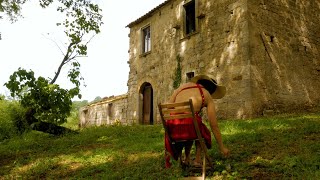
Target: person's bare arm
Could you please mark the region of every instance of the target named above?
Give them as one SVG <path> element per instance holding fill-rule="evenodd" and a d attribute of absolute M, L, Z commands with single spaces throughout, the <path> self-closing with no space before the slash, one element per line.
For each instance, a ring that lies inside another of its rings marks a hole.
<path fill-rule="evenodd" d="M 213 99 L 210 98 L 207 102 L 207 112 L 210 125 L 210 126 L 215 138 L 221 152 L 224 156 L 228 156 L 229 155 L 229 151 L 226 147 L 225 149 L 222 139 L 221 134 L 216 117 L 215 105 L 214 104 Z"/>
<path fill-rule="evenodd" d="M 175 90 L 169 99 L 168 103 L 174 103 L 175 98 L 177 93 L 177 90 Z"/>

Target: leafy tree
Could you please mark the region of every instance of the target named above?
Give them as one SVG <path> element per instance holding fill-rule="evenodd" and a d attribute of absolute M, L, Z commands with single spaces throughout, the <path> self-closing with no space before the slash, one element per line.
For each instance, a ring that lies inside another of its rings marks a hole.
<path fill-rule="evenodd" d="M 73 102 L 72 106 L 73 110 L 78 111 L 80 108 L 85 106 L 89 104 L 88 100 L 84 100 L 80 101 L 73 101 Z"/>
<path fill-rule="evenodd" d="M 81 101 L 73 101 L 72 105 L 72 109 L 70 115 L 69 114 L 68 119 L 66 123 L 62 124 L 62 126 L 77 130 L 79 129 L 79 112 L 80 108 L 85 106 L 89 104 L 88 100 L 83 100 Z"/>
<path fill-rule="evenodd" d="M 84 40 L 87 35 L 92 37 L 100 32 L 100 27 L 102 24 L 102 19 L 101 10 L 97 4 L 93 4 L 90 0 L 56 0 L 55 2 L 60 3 L 57 7 L 57 12 L 65 14 L 66 18 L 63 22 L 57 24 L 57 26 L 61 26 L 64 28 L 64 32 L 68 39 L 68 46 L 53 78 L 49 79 L 42 77 L 35 78 L 33 70 L 28 71 L 24 69 L 20 68 L 10 76 L 10 80 L 4 85 L 11 91 L 11 96 L 16 97 L 20 100 L 22 106 L 27 108 L 26 117 L 28 124 L 35 128 L 40 128 L 40 131 L 47 127 L 45 131 L 55 134 L 52 129 L 59 128 L 53 125 L 59 125 L 65 122 L 67 117 L 70 113 L 72 105 L 72 99 L 76 96 L 81 99 L 80 89 L 81 81 L 83 81 L 80 71 L 80 64 L 77 60 L 78 57 L 87 55 L 87 45 L 89 42 Z M 27 0 L 2 0 L 0 4 L 0 11 L 4 11 L 9 16 L 11 21 L 15 21 L 20 15 L 21 9 L 23 5 Z M 67 64 L 71 65 L 67 76 L 74 87 L 70 89 L 64 89 L 55 83 L 61 72 L 62 68 Z M 52 4 L 54 0 L 39 0 L 40 6 L 45 8 Z M 49 127 L 51 130 L 47 130 Z"/>
<path fill-rule="evenodd" d="M 76 95 L 79 94 L 78 87 L 68 90 L 60 88 L 58 84 L 50 84 L 46 78 L 40 77 L 36 79 L 33 71 L 27 71 L 23 69 L 19 68 L 20 69 L 12 74 L 8 83 L 4 83 L 11 92 L 11 96 L 16 97 L 20 100 L 22 106 L 29 108 L 29 113 L 32 113 L 34 118 L 33 120 L 29 119 L 30 123 L 40 120 L 57 124 L 61 124 L 65 122 L 66 119 L 70 112 L 72 103 L 71 99 Z"/>
<path fill-rule="evenodd" d="M 103 99 L 99 96 L 98 96 L 96 97 L 95 98 L 91 103 L 97 102 Z"/>

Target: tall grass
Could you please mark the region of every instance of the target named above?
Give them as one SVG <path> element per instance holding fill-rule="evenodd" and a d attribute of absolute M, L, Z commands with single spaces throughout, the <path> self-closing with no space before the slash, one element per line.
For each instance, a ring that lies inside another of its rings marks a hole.
<path fill-rule="evenodd" d="M 15 137 L 7 141 L 0 143 L 0 179 L 180 179 L 186 174 L 175 161 L 171 169 L 164 169 L 164 145 L 163 138 L 164 132 L 161 125 L 146 126 L 138 125 L 128 126 L 93 127 L 80 130 L 80 134 L 73 134 L 57 137 L 42 133 L 32 131 L 20 137 Z M 207 174 L 207 179 L 320 179 L 319 165 L 320 159 L 320 113 L 304 115 L 285 115 L 268 118 L 263 118 L 247 120 L 231 120 L 219 122 L 225 144 L 231 151 L 231 156 L 227 159 L 223 158 L 217 151 L 216 145 L 208 151 L 214 162 L 214 169 Z"/>
<path fill-rule="evenodd" d="M 20 106 L 18 102 L 0 99 L 0 142 L 6 139 L 8 139 L 20 134 L 24 131 L 26 127 L 25 123 L 22 119 L 23 119 L 23 115 L 26 111 Z"/>

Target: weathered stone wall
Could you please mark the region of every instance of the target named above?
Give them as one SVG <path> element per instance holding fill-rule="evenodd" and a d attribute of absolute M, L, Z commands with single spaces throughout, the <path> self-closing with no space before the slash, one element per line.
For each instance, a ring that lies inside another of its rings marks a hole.
<path fill-rule="evenodd" d="M 178 60 L 181 59 L 181 67 L 182 83 L 187 81 L 186 73 L 191 72 L 195 75 L 202 74 L 210 74 L 221 84 L 227 86 L 227 95 L 223 98 L 216 101 L 218 118 L 233 118 L 237 119 L 260 116 L 266 113 L 286 112 L 312 107 L 320 104 L 320 4 L 318 0 L 196 0 L 197 31 L 189 36 L 184 36 L 183 0 L 168 0 L 145 15 L 128 25 L 130 32 L 129 66 L 128 93 L 122 98 L 106 99 L 86 107 L 81 112 L 81 124 L 111 124 L 117 119 L 126 124 L 142 123 L 143 111 L 143 91 L 145 86 L 152 85 L 153 94 L 152 103 L 154 123 L 160 123 L 157 107 L 158 103 L 167 101 L 174 90 L 173 86 Z M 149 25 L 151 29 L 151 52 L 143 54 L 141 48 L 142 37 L 141 29 Z M 111 110 L 109 104 L 113 104 Z"/>
<path fill-rule="evenodd" d="M 127 110 L 127 96 L 126 94 L 118 96 L 115 96 L 104 98 L 100 101 L 93 103 L 81 108 L 79 112 L 80 112 L 79 116 L 80 120 L 80 127 L 83 127 L 95 125 L 97 126 L 104 125 L 111 125 L 116 123 L 127 124 L 128 124 L 127 119 L 126 108 Z"/>
<path fill-rule="evenodd" d="M 199 62 L 199 69 L 195 70 L 196 74 L 206 73 L 215 76 L 218 82 L 226 86 L 227 88 L 227 95 L 222 99 L 217 101 L 217 112 L 218 118 L 249 118 L 252 114 L 252 97 L 250 83 L 251 74 L 250 70 L 249 47 L 248 48 L 249 40 L 248 20 L 247 17 L 248 13 L 247 0 L 214 1 L 210 0 L 203 3 L 204 7 L 208 7 L 205 11 L 205 20 L 202 26 L 202 32 L 204 41 L 200 42 L 205 47 L 201 50 L 193 52 L 195 54 L 201 55 L 202 62 Z"/>
<path fill-rule="evenodd" d="M 173 81 L 175 77 L 175 70 L 177 66 L 177 56 L 181 57 L 182 75 L 182 83 L 187 81 L 186 72 L 194 72 L 195 75 L 205 73 L 210 74 L 216 78 L 218 82 L 227 86 L 228 92 L 226 97 L 217 101 L 218 114 L 220 118 L 236 117 L 240 118 L 251 114 L 250 73 L 250 66 L 248 56 L 248 35 L 247 6 L 246 1 L 216 1 L 208 0 L 198 1 L 198 15 L 204 15 L 204 18 L 198 18 L 198 31 L 194 34 L 185 38 L 183 32 L 182 1 L 176 1 L 171 1 L 157 11 L 152 16 L 130 28 L 130 70 L 128 83 L 129 89 L 128 95 L 129 99 L 129 112 L 139 118 L 139 108 L 141 103 L 139 100 L 139 89 L 144 82 L 149 82 L 152 86 L 154 90 L 154 108 L 160 102 L 165 102 L 173 92 Z M 150 24 L 152 36 L 151 38 L 152 44 L 151 53 L 141 57 L 140 47 L 141 45 L 141 36 L 140 32 L 142 27 Z M 156 109 L 153 115 L 159 120 Z"/>
<path fill-rule="evenodd" d="M 265 110 L 275 110 L 284 111 L 298 107 L 303 108 L 319 103 L 320 95 L 319 75 L 320 71 L 319 64 L 319 36 L 320 6 L 319 1 L 313 0 L 307 1 L 285 0 L 281 1 L 271 0 L 197 0 L 197 15 L 198 31 L 191 36 L 185 37 L 183 31 L 184 26 L 182 13 L 184 0 L 169 0 L 158 7 L 150 11 L 147 15 L 128 25 L 130 29 L 130 35 L 129 64 L 130 68 L 128 84 L 128 117 L 132 121 L 138 121 L 142 116 L 141 103 L 141 89 L 145 83 L 150 83 L 154 91 L 153 96 L 154 119 L 160 120 L 156 106 L 160 102 L 165 102 L 173 91 L 173 83 L 175 76 L 175 70 L 177 66 L 177 56 L 181 57 L 182 73 L 182 82 L 187 81 L 186 72 L 192 72 L 196 75 L 201 74 L 210 74 L 215 77 L 220 84 L 224 84 L 227 88 L 227 95 L 222 99 L 217 101 L 218 118 L 244 118 L 262 115 Z M 147 54 L 141 54 L 141 29 L 147 25 L 151 26 L 151 52 Z"/>
<path fill-rule="evenodd" d="M 252 79 L 252 91 L 254 99 L 254 114 L 260 114 L 264 111 L 281 112 L 305 109 L 320 104 L 320 44 L 320 1 L 316 0 L 284 0 L 280 1 L 276 0 L 263 0 L 257 1 L 251 0 L 248 7 L 250 11 L 248 18 L 250 23 L 249 27 L 250 31 L 250 52 Z"/>

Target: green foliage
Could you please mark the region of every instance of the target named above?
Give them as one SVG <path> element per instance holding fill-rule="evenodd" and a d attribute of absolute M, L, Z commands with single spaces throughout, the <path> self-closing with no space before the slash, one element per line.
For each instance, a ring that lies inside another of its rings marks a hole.
<path fill-rule="evenodd" d="M 39 120 L 56 124 L 61 124 L 65 122 L 67 117 L 70 113 L 72 103 L 71 99 L 79 93 L 77 89 L 66 90 L 59 87 L 59 85 L 53 84 L 49 84 L 47 80 L 43 77 L 35 78 L 33 70 L 27 71 L 23 69 L 19 68 L 19 70 L 13 73 L 14 74 L 10 76 L 10 80 L 4 85 L 11 91 L 11 96 L 16 97 L 21 101 L 21 105 L 26 108 L 33 109 L 35 112 L 34 117 Z"/>
<path fill-rule="evenodd" d="M 100 14 L 101 9 L 96 4 L 92 4 L 90 0 L 39 0 L 39 4 L 42 8 L 46 8 L 54 2 L 58 2 L 59 4 L 57 10 L 61 13 L 65 13 L 68 18 L 73 20 L 66 20 L 62 23 L 66 26 L 69 27 L 69 36 L 72 36 L 75 41 L 81 36 L 76 35 L 80 32 L 77 31 L 78 28 L 87 32 L 94 30 L 98 33 L 99 27 L 101 24 L 101 20 L 102 16 Z M 1 0 L 0 7 L 0 12 L 4 12 L 9 18 L 13 22 L 17 21 L 19 17 L 22 17 L 21 12 L 23 6 L 28 0 Z M 80 44 L 79 50 L 81 51 L 82 48 Z"/>
<path fill-rule="evenodd" d="M 94 103 L 99 101 L 103 99 L 99 96 L 96 96 L 98 97 L 95 97 L 95 99 L 89 103 Z"/>
<path fill-rule="evenodd" d="M 80 108 L 87 105 L 88 104 L 88 100 L 84 100 L 82 101 L 73 101 L 72 105 L 72 109 L 70 114 L 67 119 L 67 122 L 63 124 L 63 126 L 74 130 L 78 130 L 79 128 L 79 112 Z"/>
<path fill-rule="evenodd" d="M 56 0 L 58 6 L 56 10 L 60 13 L 64 14 L 66 18 L 63 22 L 57 23 L 57 26 L 63 26 L 65 35 L 67 36 L 69 44 L 67 47 L 66 52 L 54 76 L 54 78 L 49 80 L 42 77 L 35 78 L 33 70 L 27 71 L 20 68 L 10 76 L 10 80 L 4 85 L 10 90 L 13 97 L 17 97 L 21 102 L 22 106 L 29 109 L 31 113 L 30 118 L 26 120 L 28 121 L 36 119 L 36 121 L 42 121 L 59 125 L 65 122 L 67 118 L 70 114 L 72 102 L 71 99 L 76 96 L 81 99 L 80 88 L 81 83 L 80 82 L 84 80 L 80 72 L 80 64 L 76 59 L 77 57 L 87 55 L 87 45 L 91 40 L 85 40 L 86 36 L 91 36 L 91 39 L 95 34 L 100 33 L 100 27 L 102 24 L 102 19 L 101 10 L 98 5 L 94 4 L 89 0 Z M 13 21 L 17 20 L 23 5 L 25 4 L 26 0 L 19 1 L 5 0 L 0 3 L 0 11 L 4 11 L 10 18 Z M 67 76 L 74 87 L 70 89 L 65 89 L 61 88 L 55 83 L 62 69 L 61 68 L 67 64 L 71 65 Z M 45 8 L 52 4 L 54 0 L 39 0 L 39 3 L 42 8 Z"/>
<path fill-rule="evenodd" d="M 14 134 L 15 130 L 14 126 L 11 120 L 10 113 L 8 112 L 9 106 L 8 108 L 9 104 L 7 101 L 1 100 L 0 101 L 0 141 L 1 141 L 10 137 Z"/>
<path fill-rule="evenodd" d="M 9 110 L 9 111 L 11 115 L 11 120 L 13 124 L 16 131 L 15 130 L 15 135 L 20 135 L 24 133 L 25 132 L 30 131 L 30 127 L 28 123 L 26 118 L 25 117 L 26 109 L 19 104 L 21 103 L 16 102 L 12 102 L 10 107 Z"/>
<path fill-rule="evenodd" d="M 80 56 L 87 56 L 87 44 L 91 41 L 85 39 L 87 35 L 92 36 L 91 38 L 96 34 L 100 33 L 100 26 L 103 24 L 102 19 L 101 10 L 98 5 L 92 3 L 88 0 L 56 0 L 62 4 L 57 8 L 58 12 L 65 14 L 66 18 L 62 23 L 58 23 L 55 25 L 64 27 L 64 32 L 68 39 L 69 44 L 66 50 L 65 55 L 54 77 L 50 83 L 50 84 L 54 84 L 59 75 L 61 70 L 64 65 L 69 63 L 73 67 L 68 71 L 68 76 L 71 82 L 78 87 L 80 86 L 80 80 L 84 80 L 80 73 L 80 63 L 76 61 L 76 58 Z M 46 7 L 51 4 L 53 0 L 41 0 L 42 4 L 42 7 Z M 75 87 L 74 91 L 76 94 L 79 89 Z M 79 99 L 81 96 L 79 93 Z"/>
<path fill-rule="evenodd" d="M 12 22 L 16 21 L 18 17 L 21 17 L 21 13 L 20 15 L 21 9 L 21 4 L 23 4 L 28 0 L 21 0 L 17 1 L 11 0 L 1 0 L 0 3 L 0 12 L 5 12 L 8 16 Z M 0 16 L 1 19 L 3 17 L 1 16 Z"/>
<path fill-rule="evenodd" d="M 180 55 L 178 55 L 176 56 L 177 64 L 177 68 L 176 68 L 174 80 L 173 85 L 174 89 L 178 88 L 179 87 L 181 83 L 181 78 L 182 80 L 181 75 L 181 59 Z"/>
<path fill-rule="evenodd" d="M 0 141 L 11 138 L 28 130 L 28 125 L 27 127 L 24 117 L 23 119 L 24 112 L 25 114 L 25 109 L 21 107 L 19 103 L 14 101 L 0 100 Z"/>
<path fill-rule="evenodd" d="M 78 130 L 79 128 L 79 111 L 73 110 L 70 113 L 70 114 L 67 119 L 67 121 L 63 124 L 61 125 L 63 126 L 70 129 L 74 130 Z"/>
<path fill-rule="evenodd" d="M 55 25 L 64 27 L 64 32 L 68 39 L 69 44 L 67 48 L 63 58 L 54 77 L 49 84 L 54 84 L 58 77 L 63 66 L 69 63 L 72 67 L 68 73 L 69 80 L 77 86 L 75 87 L 79 87 L 79 79 L 82 80 L 84 79 L 80 76 L 80 63 L 76 61 L 76 57 L 87 55 L 87 44 L 91 41 L 85 39 L 88 34 L 91 38 L 96 34 L 100 33 L 100 26 L 103 24 L 102 19 L 101 10 L 98 5 L 93 3 L 89 0 L 39 0 L 39 4 L 42 8 L 46 8 L 54 2 L 57 2 L 57 11 L 65 15 L 66 19 L 61 22 Z M 16 21 L 21 15 L 20 13 L 23 6 L 26 2 L 26 0 L 17 1 L 9 0 L 5 0 L 0 3 L 0 12 L 5 12 L 12 22 Z M 80 89 L 76 88 L 72 90 L 76 95 L 79 90 Z M 79 93 L 79 99 L 81 96 Z"/>
<path fill-rule="evenodd" d="M 79 111 L 80 108 L 85 106 L 89 104 L 88 100 L 83 100 L 81 101 L 73 101 L 72 106 L 72 111 Z"/>

